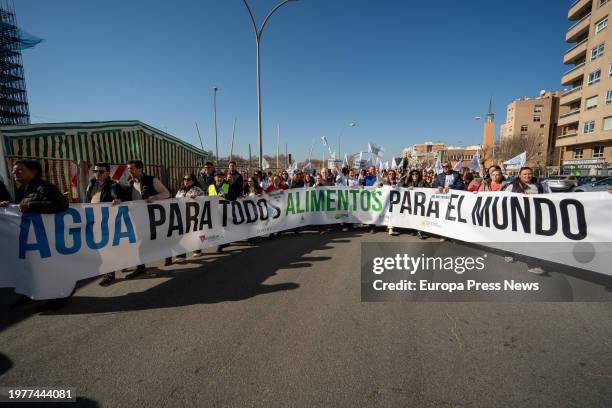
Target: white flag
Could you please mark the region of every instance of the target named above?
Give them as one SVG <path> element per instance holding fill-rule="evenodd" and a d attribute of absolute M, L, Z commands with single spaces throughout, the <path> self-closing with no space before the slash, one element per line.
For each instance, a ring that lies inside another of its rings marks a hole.
<path fill-rule="evenodd" d="M 396 158 L 394 157 L 393 156 L 391 163 L 391 170 L 397 171 L 398 167 L 396 162 Z"/>
<path fill-rule="evenodd" d="M 517 169 L 524 166 L 526 161 L 526 151 L 524 152 L 505 162 L 504 161 L 504 165 L 505 165 L 509 168 Z"/>
<path fill-rule="evenodd" d="M 480 155 L 476 153 L 468 165 L 467 167 L 472 171 L 475 172 L 479 172 L 480 170 L 481 165 L 480 160 Z"/>
<path fill-rule="evenodd" d="M 384 155 L 385 149 L 382 147 L 371 141 L 369 141 L 368 144 L 368 148 L 369 152 L 379 157 L 383 157 Z"/>
<path fill-rule="evenodd" d="M 453 170 L 459 172 L 461 170 L 462 166 L 462 160 L 461 160 L 457 161 L 457 162 L 453 168 Z"/>
<path fill-rule="evenodd" d="M 312 170 L 312 166 L 311 162 L 309 162 L 303 167 L 303 171 L 308 171 Z"/>
<path fill-rule="evenodd" d="M 328 141 L 327 140 L 325 136 L 322 136 L 321 138 L 322 142 L 325 147 L 329 147 Z"/>
<path fill-rule="evenodd" d="M 443 172 L 442 164 L 440 160 L 439 155 L 436 161 L 434 166 L 434 170 L 436 174 L 439 174 Z"/>
<path fill-rule="evenodd" d="M 348 158 L 347 154 L 345 154 L 343 162 L 343 167 L 347 167 L 348 169 L 349 165 Z"/>
<path fill-rule="evenodd" d="M 269 164 L 265 158 L 262 158 L 262 169 L 265 170 L 269 169 L 270 168 Z"/>

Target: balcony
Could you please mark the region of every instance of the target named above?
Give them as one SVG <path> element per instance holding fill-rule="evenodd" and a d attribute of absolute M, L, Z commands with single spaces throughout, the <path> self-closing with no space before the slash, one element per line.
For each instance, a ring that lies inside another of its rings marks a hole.
<path fill-rule="evenodd" d="M 580 109 L 575 110 L 559 116 L 558 126 L 562 127 L 565 126 L 575 123 L 579 121 L 579 117 Z"/>
<path fill-rule="evenodd" d="M 574 102 L 581 99 L 582 97 L 582 85 L 580 85 L 563 93 L 560 99 L 560 105 L 563 106 L 571 105 Z"/>
<path fill-rule="evenodd" d="M 569 43 L 575 41 L 576 38 L 586 32 L 588 32 L 591 21 L 591 13 L 587 14 L 568 29 L 566 36 L 565 41 Z"/>
<path fill-rule="evenodd" d="M 575 20 L 583 13 L 588 9 L 590 12 L 592 0 L 576 0 L 570 7 L 568 14 L 568 20 Z"/>
<path fill-rule="evenodd" d="M 586 63 L 582 62 L 564 73 L 561 80 L 562 85 L 566 86 L 574 82 L 579 79 L 584 77 L 585 64 Z"/>
<path fill-rule="evenodd" d="M 563 59 L 563 64 L 568 64 L 572 63 L 577 60 L 586 58 L 587 44 L 587 38 L 578 43 L 573 47 L 566 52 Z"/>

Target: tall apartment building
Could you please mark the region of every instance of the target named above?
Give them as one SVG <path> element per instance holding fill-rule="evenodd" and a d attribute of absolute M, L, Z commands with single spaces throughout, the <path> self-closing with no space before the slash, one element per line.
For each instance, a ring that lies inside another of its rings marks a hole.
<path fill-rule="evenodd" d="M 576 0 L 571 4 L 567 18 L 575 23 L 566 32 L 565 41 L 574 45 L 564 54 L 563 62 L 572 67 L 563 74 L 561 84 L 570 88 L 561 94 L 560 106 L 569 108 L 568 112 L 560 115 L 556 144 L 560 149 L 560 164 L 564 171 L 596 172 L 598 174 L 607 174 L 612 160 L 612 28 L 608 28 L 612 1 L 608 0 Z"/>
<path fill-rule="evenodd" d="M 559 157 L 558 152 L 555 148 L 555 136 L 557 132 L 557 122 L 560 115 L 570 111 L 568 107 L 560 107 L 559 103 L 562 92 L 558 91 L 548 92 L 542 91 L 537 98 L 530 98 L 526 97 L 515 100 L 508 104 L 506 112 L 506 122 L 500 126 L 500 142 L 504 144 L 516 140 L 519 145 L 523 142 L 525 150 L 529 150 L 527 165 L 536 168 L 541 168 L 553 166 L 558 166 Z M 504 161 L 511 157 L 505 157 Z"/>

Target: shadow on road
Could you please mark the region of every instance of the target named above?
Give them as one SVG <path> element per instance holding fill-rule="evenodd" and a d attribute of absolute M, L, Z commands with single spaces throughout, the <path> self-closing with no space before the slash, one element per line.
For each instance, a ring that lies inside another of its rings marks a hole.
<path fill-rule="evenodd" d="M 231 301 L 239 301 L 263 294 L 298 289 L 299 285 L 293 282 L 266 284 L 265 281 L 274 276 L 282 269 L 299 269 L 311 267 L 313 263 L 332 259 L 326 256 L 309 256 L 310 251 L 333 249 L 334 240 L 341 236 L 349 239 L 360 232 L 331 232 L 321 235 L 311 232 L 303 233 L 299 236 L 287 234 L 279 238 L 271 240 L 264 240 L 255 246 L 247 246 L 242 242 L 231 246 L 225 250 L 223 254 L 208 253 L 202 258 L 188 260 L 188 267 L 165 270 L 151 267 L 141 279 L 149 279 L 168 278 L 168 280 L 143 291 L 112 297 L 79 296 L 79 290 L 66 306 L 56 311 L 42 313 L 46 315 L 61 315 L 102 313 L 175 307 Z M 35 308 L 31 306 L 11 311 L 8 306 L 2 305 L 2 317 L 0 317 L 0 330 L 36 313 Z M 119 279 L 115 285 L 127 283 Z M 194 268 L 192 264 L 201 265 Z"/>

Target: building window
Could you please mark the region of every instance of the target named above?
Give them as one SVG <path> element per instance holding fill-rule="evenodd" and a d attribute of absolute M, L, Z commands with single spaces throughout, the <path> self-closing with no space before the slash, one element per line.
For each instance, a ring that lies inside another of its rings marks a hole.
<path fill-rule="evenodd" d="M 528 131 L 528 125 L 521 125 L 521 132 L 525 132 Z"/>
<path fill-rule="evenodd" d="M 597 70 L 590 73 L 589 72 L 588 79 L 588 85 L 592 85 L 600 81 L 601 75 L 601 69 L 597 69 Z"/>
<path fill-rule="evenodd" d="M 574 159 L 582 159 L 583 157 L 583 148 L 575 148 L 574 153 Z"/>
<path fill-rule="evenodd" d="M 533 122 L 539 122 L 541 121 L 541 117 L 539 116 L 533 116 Z"/>
<path fill-rule="evenodd" d="M 606 131 L 612 130 L 612 117 L 605 117 L 603 123 L 603 130 Z"/>
<path fill-rule="evenodd" d="M 587 98 L 586 101 L 586 110 L 592 109 L 597 107 L 597 96 L 592 96 L 594 97 Z"/>
<path fill-rule="evenodd" d="M 606 94 L 605 104 L 611 104 L 612 102 L 612 90 L 608 90 Z"/>
<path fill-rule="evenodd" d="M 596 24 L 596 34 L 598 34 L 602 31 L 607 28 L 608 24 L 608 17 L 605 18 L 597 23 Z"/>
<path fill-rule="evenodd" d="M 610 64 L 609 69 L 609 76 L 612 76 L 612 64 Z"/>
<path fill-rule="evenodd" d="M 599 146 L 594 146 L 592 152 L 592 157 L 595 158 L 600 158 L 604 157 L 604 146 L 602 145 L 597 145 Z"/>
<path fill-rule="evenodd" d="M 609 1 L 607 0 L 599 0 L 599 7 L 601 7 L 607 3 Z"/>
<path fill-rule="evenodd" d="M 590 133 L 594 132 L 595 126 L 595 121 L 588 121 L 583 123 L 583 133 Z"/>
<path fill-rule="evenodd" d="M 596 46 L 597 47 L 592 48 L 591 53 L 591 61 L 592 61 L 602 56 L 604 52 L 604 43 L 602 43 Z"/>
<path fill-rule="evenodd" d="M 543 108 L 543 105 L 535 105 L 534 110 L 535 113 L 542 112 Z"/>

